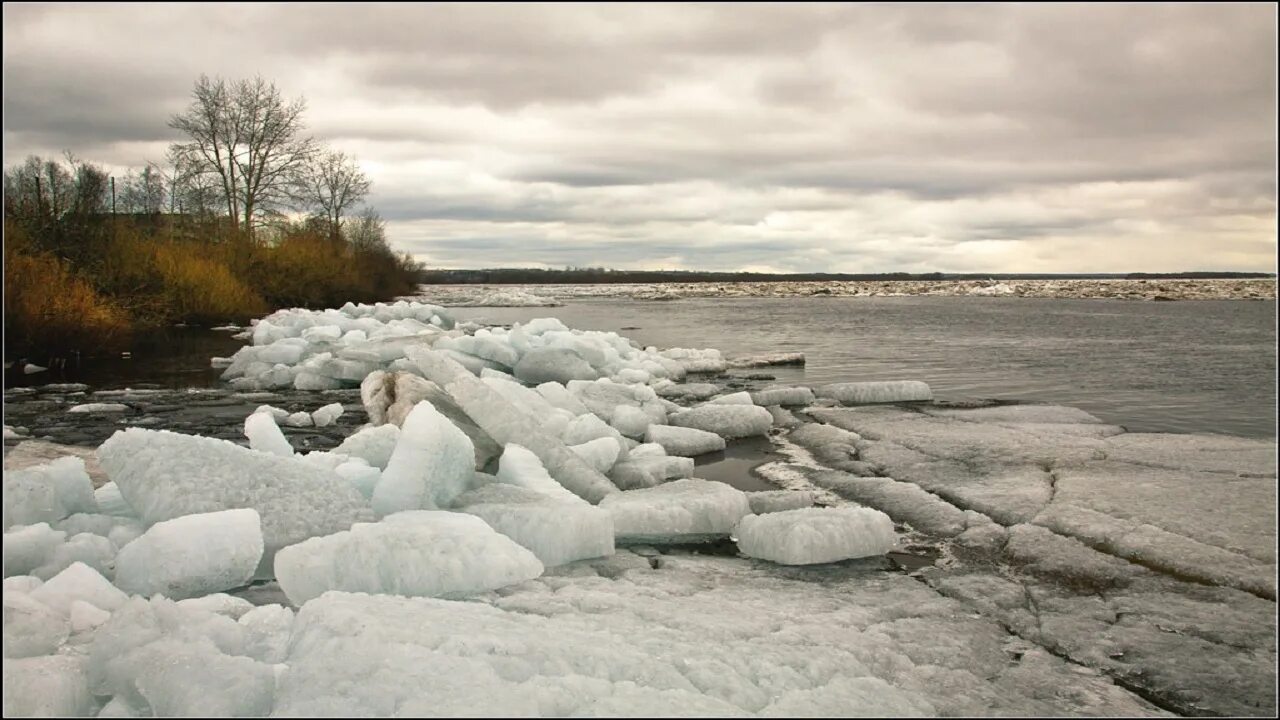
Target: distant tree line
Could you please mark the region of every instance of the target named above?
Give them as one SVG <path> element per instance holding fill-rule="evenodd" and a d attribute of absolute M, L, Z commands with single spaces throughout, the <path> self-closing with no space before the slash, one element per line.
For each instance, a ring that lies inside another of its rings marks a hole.
<path fill-rule="evenodd" d="M 346 302 L 382 300 L 413 292 L 421 268 L 410 256 L 395 253 L 388 244 L 384 220 L 364 203 L 371 186 L 355 159 L 303 135 L 304 100 L 286 101 L 274 85 L 260 78 L 231 82 L 202 76 L 195 84 L 191 106 L 168 122 L 187 137 L 171 145 L 163 163 L 150 163 L 119 178 L 68 153 L 62 160 L 32 156 L 4 171 L 5 333 L 6 355 L 104 351 L 127 346 L 135 329 L 161 323 L 241 322 L 276 307 L 339 305 Z"/>
<path fill-rule="evenodd" d="M 1252 278 L 1275 277 L 1270 273 L 1214 272 L 1100 274 L 1048 274 L 902 273 L 800 273 L 792 274 L 770 273 L 681 271 L 674 270 L 640 271 L 593 268 L 540 269 L 536 268 L 498 268 L 453 270 L 434 269 L 420 271 L 420 281 L 425 284 L 553 284 L 746 282 L 907 281 L 1014 280 L 1113 279 L 1163 279 Z"/>

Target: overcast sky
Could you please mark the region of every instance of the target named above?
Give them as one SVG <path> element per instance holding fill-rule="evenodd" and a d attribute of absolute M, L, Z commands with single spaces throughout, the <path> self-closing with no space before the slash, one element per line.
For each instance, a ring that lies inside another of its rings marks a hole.
<path fill-rule="evenodd" d="M 193 82 L 202 73 L 234 80 L 260 74 L 290 97 L 305 96 L 310 133 L 356 156 L 374 183 L 370 201 L 387 219 L 391 243 L 435 267 L 604 266 L 619 268 L 860 272 L 1094 272 L 1276 269 L 1276 6 L 1272 5 L 580 5 L 51 5 L 4 3 L 4 163 L 68 151 L 117 169 L 160 159 L 176 135 L 166 121 L 189 104 Z"/>

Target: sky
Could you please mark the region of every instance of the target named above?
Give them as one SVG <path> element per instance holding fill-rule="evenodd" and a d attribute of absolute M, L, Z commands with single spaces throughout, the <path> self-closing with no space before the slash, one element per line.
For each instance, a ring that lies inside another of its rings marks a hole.
<path fill-rule="evenodd" d="M 1168 272 L 1187 270 L 1275 271 L 1277 252 L 1277 10 L 1273 4 L 652 4 L 287 4 L 3 4 L 3 154 L 6 167 L 32 154 L 60 157 L 64 150 L 117 171 L 163 159 L 168 144 L 182 138 L 166 122 L 190 104 L 192 86 L 201 73 L 233 80 L 262 75 L 290 98 L 305 97 L 308 132 L 330 146 L 355 155 L 373 184 L 369 202 L 386 218 L 391 245 L 436 268 L 585 267 L 793 272 Z"/>

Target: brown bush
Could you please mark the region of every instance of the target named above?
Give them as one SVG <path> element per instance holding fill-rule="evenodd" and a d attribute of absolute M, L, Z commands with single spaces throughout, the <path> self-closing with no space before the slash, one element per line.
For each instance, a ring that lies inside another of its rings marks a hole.
<path fill-rule="evenodd" d="M 127 347 L 131 333 L 131 321 L 128 313 L 113 302 L 99 294 L 90 283 L 70 270 L 65 262 L 49 254 L 31 251 L 30 245 L 19 229 L 6 227 L 4 262 L 4 313 L 6 350 L 10 356 L 65 355 L 77 351 L 87 354 Z"/>

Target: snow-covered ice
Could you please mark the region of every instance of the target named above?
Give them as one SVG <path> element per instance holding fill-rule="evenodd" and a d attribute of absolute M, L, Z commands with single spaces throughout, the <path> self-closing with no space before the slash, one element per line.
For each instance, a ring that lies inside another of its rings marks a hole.
<path fill-rule="evenodd" d="M 281 588 L 295 605 L 301 605 L 329 590 L 439 597 L 459 597 L 491 590 L 539 576 L 544 567 L 530 551 L 492 529 L 481 518 L 464 513 L 422 510 L 393 514 L 376 523 L 358 523 L 349 530 L 299 543 L 284 549 L 276 556 L 275 569 Z"/>
<path fill-rule="evenodd" d="M 825 563 L 884 554 L 895 546 L 896 538 L 892 520 L 882 512 L 868 508 L 841 507 L 837 508 L 806 508 L 745 516 L 735 531 L 739 549 L 745 555 L 787 565 L 803 565 Z"/>

